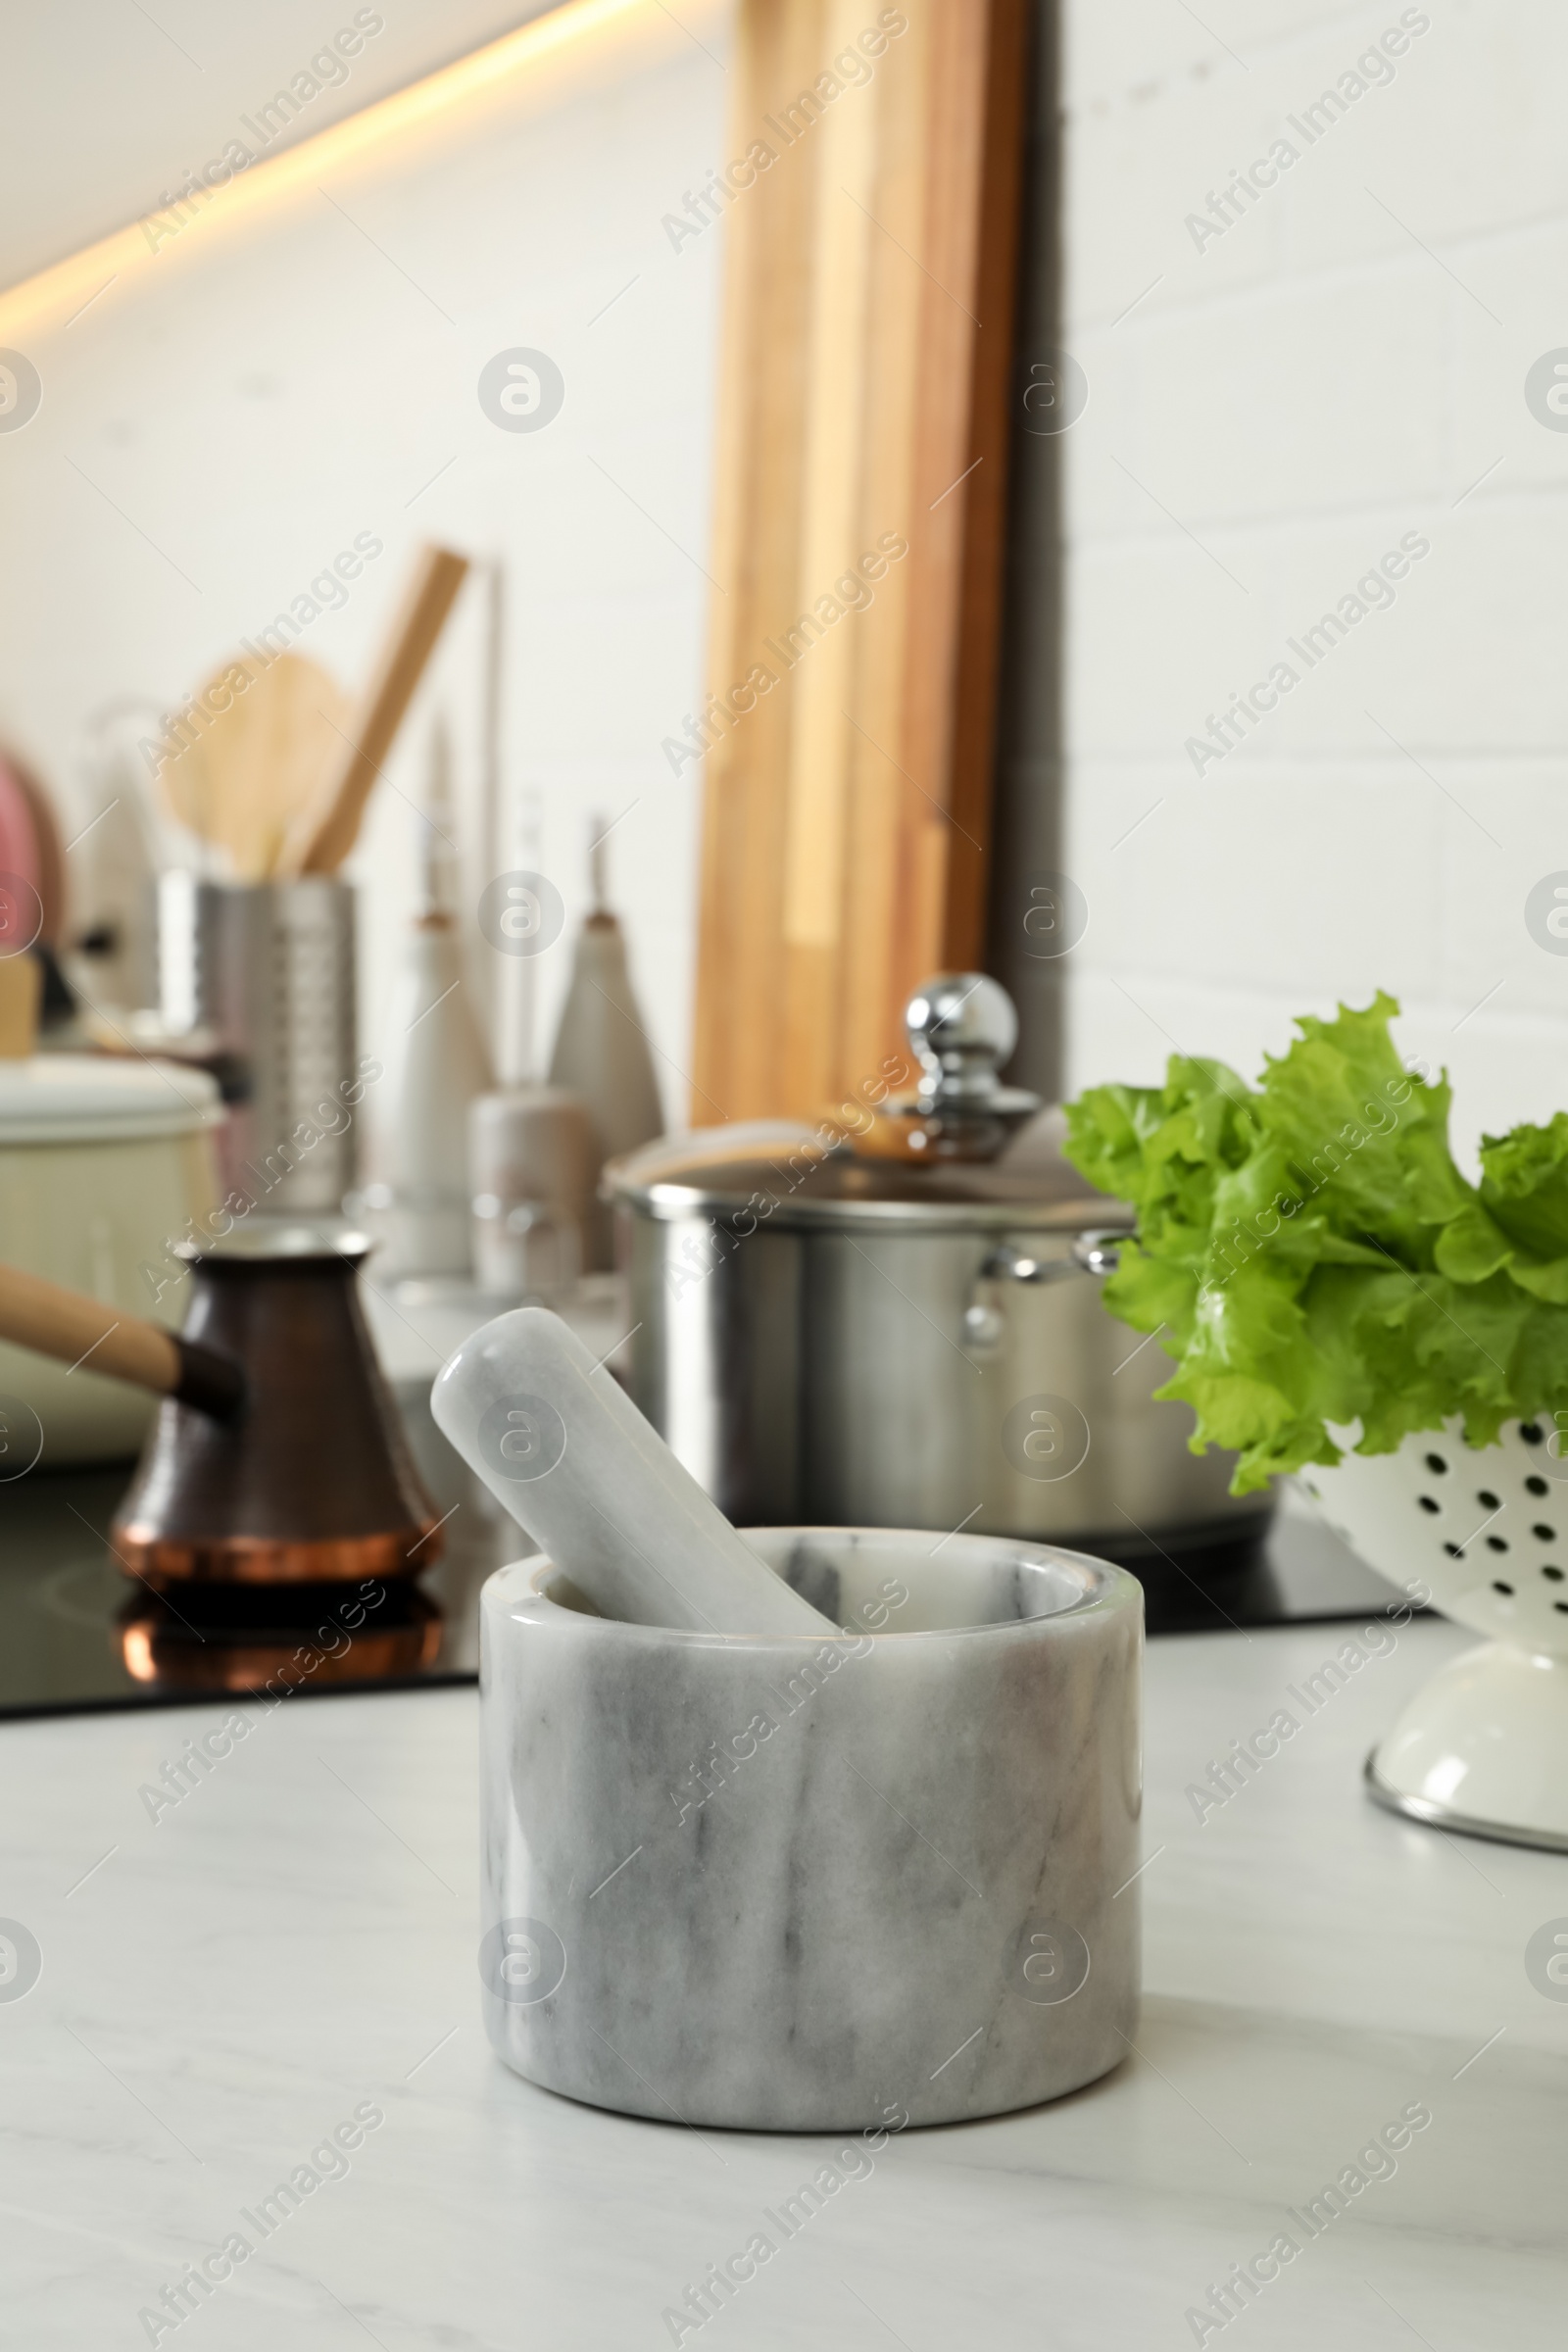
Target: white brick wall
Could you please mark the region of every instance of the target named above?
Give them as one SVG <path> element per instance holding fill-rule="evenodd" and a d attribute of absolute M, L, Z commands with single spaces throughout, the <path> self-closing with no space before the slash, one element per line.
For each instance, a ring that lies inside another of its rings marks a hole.
<path fill-rule="evenodd" d="M 1228 1056 L 1249 1075 L 1289 1038 L 1293 1016 L 1388 988 L 1404 1002 L 1403 1043 L 1451 1068 L 1460 1152 L 1481 1132 L 1568 1106 L 1568 960 L 1540 949 L 1525 930 L 1524 898 L 1539 877 L 1568 863 L 1568 434 L 1547 430 L 1526 408 L 1523 378 L 1541 353 L 1568 343 L 1568 173 L 1552 107 L 1568 67 L 1568 15 L 1548 0 L 1435 0 L 1418 11 L 1309 0 L 1206 0 L 1202 25 L 1172 0 L 1064 0 L 1066 342 L 1092 382 L 1089 410 L 1066 437 L 1068 868 L 1091 901 L 1091 929 L 1071 960 L 1066 1080 L 1155 1079 L 1171 1047 Z M 1222 762 L 1196 776 L 1183 745 L 1408 531 L 1424 533 L 1432 552 Z M 1382 86 L 1371 87 L 1225 234 L 1198 250 L 1183 219 L 1287 131 L 1387 28 L 1415 14 L 1431 19 Z"/>

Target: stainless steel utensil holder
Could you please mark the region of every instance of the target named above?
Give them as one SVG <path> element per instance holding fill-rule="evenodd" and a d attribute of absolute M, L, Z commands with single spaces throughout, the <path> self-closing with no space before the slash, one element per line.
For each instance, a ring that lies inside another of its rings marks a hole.
<path fill-rule="evenodd" d="M 224 1090 L 232 1107 L 220 1153 L 225 1183 L 258 1209 L 302 1214 L 336 1213 L 355 1179 L 359 1121 L 356 1065 L 355 892 L 331 875 L 247 885 L 210 881 L 178 870 L 161 876 L 159 890 L 159 967 L 163 1017 L 175 1029 L 209 1028 L 230 1066 Z"/>

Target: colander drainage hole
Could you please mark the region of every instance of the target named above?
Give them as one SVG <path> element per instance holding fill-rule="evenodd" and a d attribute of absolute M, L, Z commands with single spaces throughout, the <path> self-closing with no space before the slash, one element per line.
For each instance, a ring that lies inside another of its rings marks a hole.
<path fill-rule="evenodd" d="M 1490 1536 L 1486 1539 L 1488 1547 L 1496 1552 L 1505 1552 L 1509 1547 L 1507 1540 L 1494 1536 Z"/>
<path fill-rule="evenodd" d="M 1536 1538 L 1544 1543 L 1550 1543 L 1555 1541 L 1555 1531 L 1550 1527 L 1543 1523 L 1538 1523 L 1533 1526 L 1532 1532 Z"/>
<path fill-rule="evenodd" d="M 1500 1498 L 1494 1493 L 1488 1490 L 1477 1491 L 1476 1498 L 1477 1502 L 1487 1509 L 1495 1509 L 1500 1507 Z"/>
<path fill-rule="evenodd" d="M 1425 1457 L 1425 1463 L 1430 1472 L 1436 1475 L 1446 1475 L 1449 1467 L 1445 1458 L 1433 1452 L 1429 1452 Z"/>
<path fill-rule="evenodd" d="M 1433 1497 L 1423 1494 L 1418 1497 L 1419 1506 L 1428 1513 L 1435 1515 L 1440 1513 L 1442 1505 Z"/>
<path fill-rule="evenodd" d="M 1542 1570 L 1543 1578 L 1555 1583 L 1561 1583 L 1564 1578 L 1564 1572 L 1560 1567 L 1553 1565 L 1544 1565 Z"/>
<path fill-rule="evenodd" d="M 1505 1596 L 1513 1596 L 1514 1589 L 1510 1584 L 1500 1581 L 1494 1581 L 1492 1589 L 1496 1592 Z"/>
<path fill-rule="evenodd" d="M 1444 1544 L 1443 1549 L 1449 1557 L 1458 1558 L 1463 1556 L 1463 1546 L 1449 1542 Z"/>
<path fill-rule="evenodd" d="M 1530 1475 L 1524 1482 L 1527 1492 L 1538 1496 L 1544 1496 L 1549 1491 L 1546 1481 L 1538 1475 Z"/>
<path fill-rule="evenodd" d="M 1532 1446 L 1542 1444 L 1543 1432 L 1535 1422 L 1527 1422 L 1520 1425 L 1519 1434 L 1523 1441 Z"/>
<path fill-rule="evenodd" d="M 1568 1602 L 1560 1601 L 1553 1602 L 1554 1609 L 1559 1613 L 1568 1614 Z"/>

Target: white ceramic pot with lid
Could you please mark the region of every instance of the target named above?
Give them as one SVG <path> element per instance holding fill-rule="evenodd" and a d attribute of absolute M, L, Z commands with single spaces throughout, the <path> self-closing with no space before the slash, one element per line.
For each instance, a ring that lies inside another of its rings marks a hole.
<path fill-rule="evenodd" d="M 168 1253 L 217 1203 L 212 1133 L 223 1118 L 217 1088 L 208 1074 L 182 1065 L 78 1054 L 43 1054 L 0 1064 L 0 1259 L 126 1311 L 178 1326 L 184 1307 L 178 1261 Z M 0 1343 L 0 1480 L 20 1475 L 32 1465 L 129 1457 L 140 1446 L 157 1400 L 128 1385 Z"/>

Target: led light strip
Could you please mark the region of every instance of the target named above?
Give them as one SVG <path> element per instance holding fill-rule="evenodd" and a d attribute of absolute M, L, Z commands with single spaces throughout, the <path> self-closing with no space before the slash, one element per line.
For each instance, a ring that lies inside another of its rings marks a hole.
<path fill-rule="evenodd" d="M 480 97 L 491 97 L 502 83 L 636 13 L 650 12 L 658 0 L 570 0 L 452 65 L 324 129 L 278 156 L 256 163 L 207 194 L 211 198 L 186 225 L 194 228 L 228 220 L 284 199 L 292 192 Z M 44 324 L 69 323 L 115 281 L 156 265 L 162 258 L 139 220 L 0 294 L 0 343 Z M 184 233 L 168 241 L 177 250 L 185 245 Z"/>

